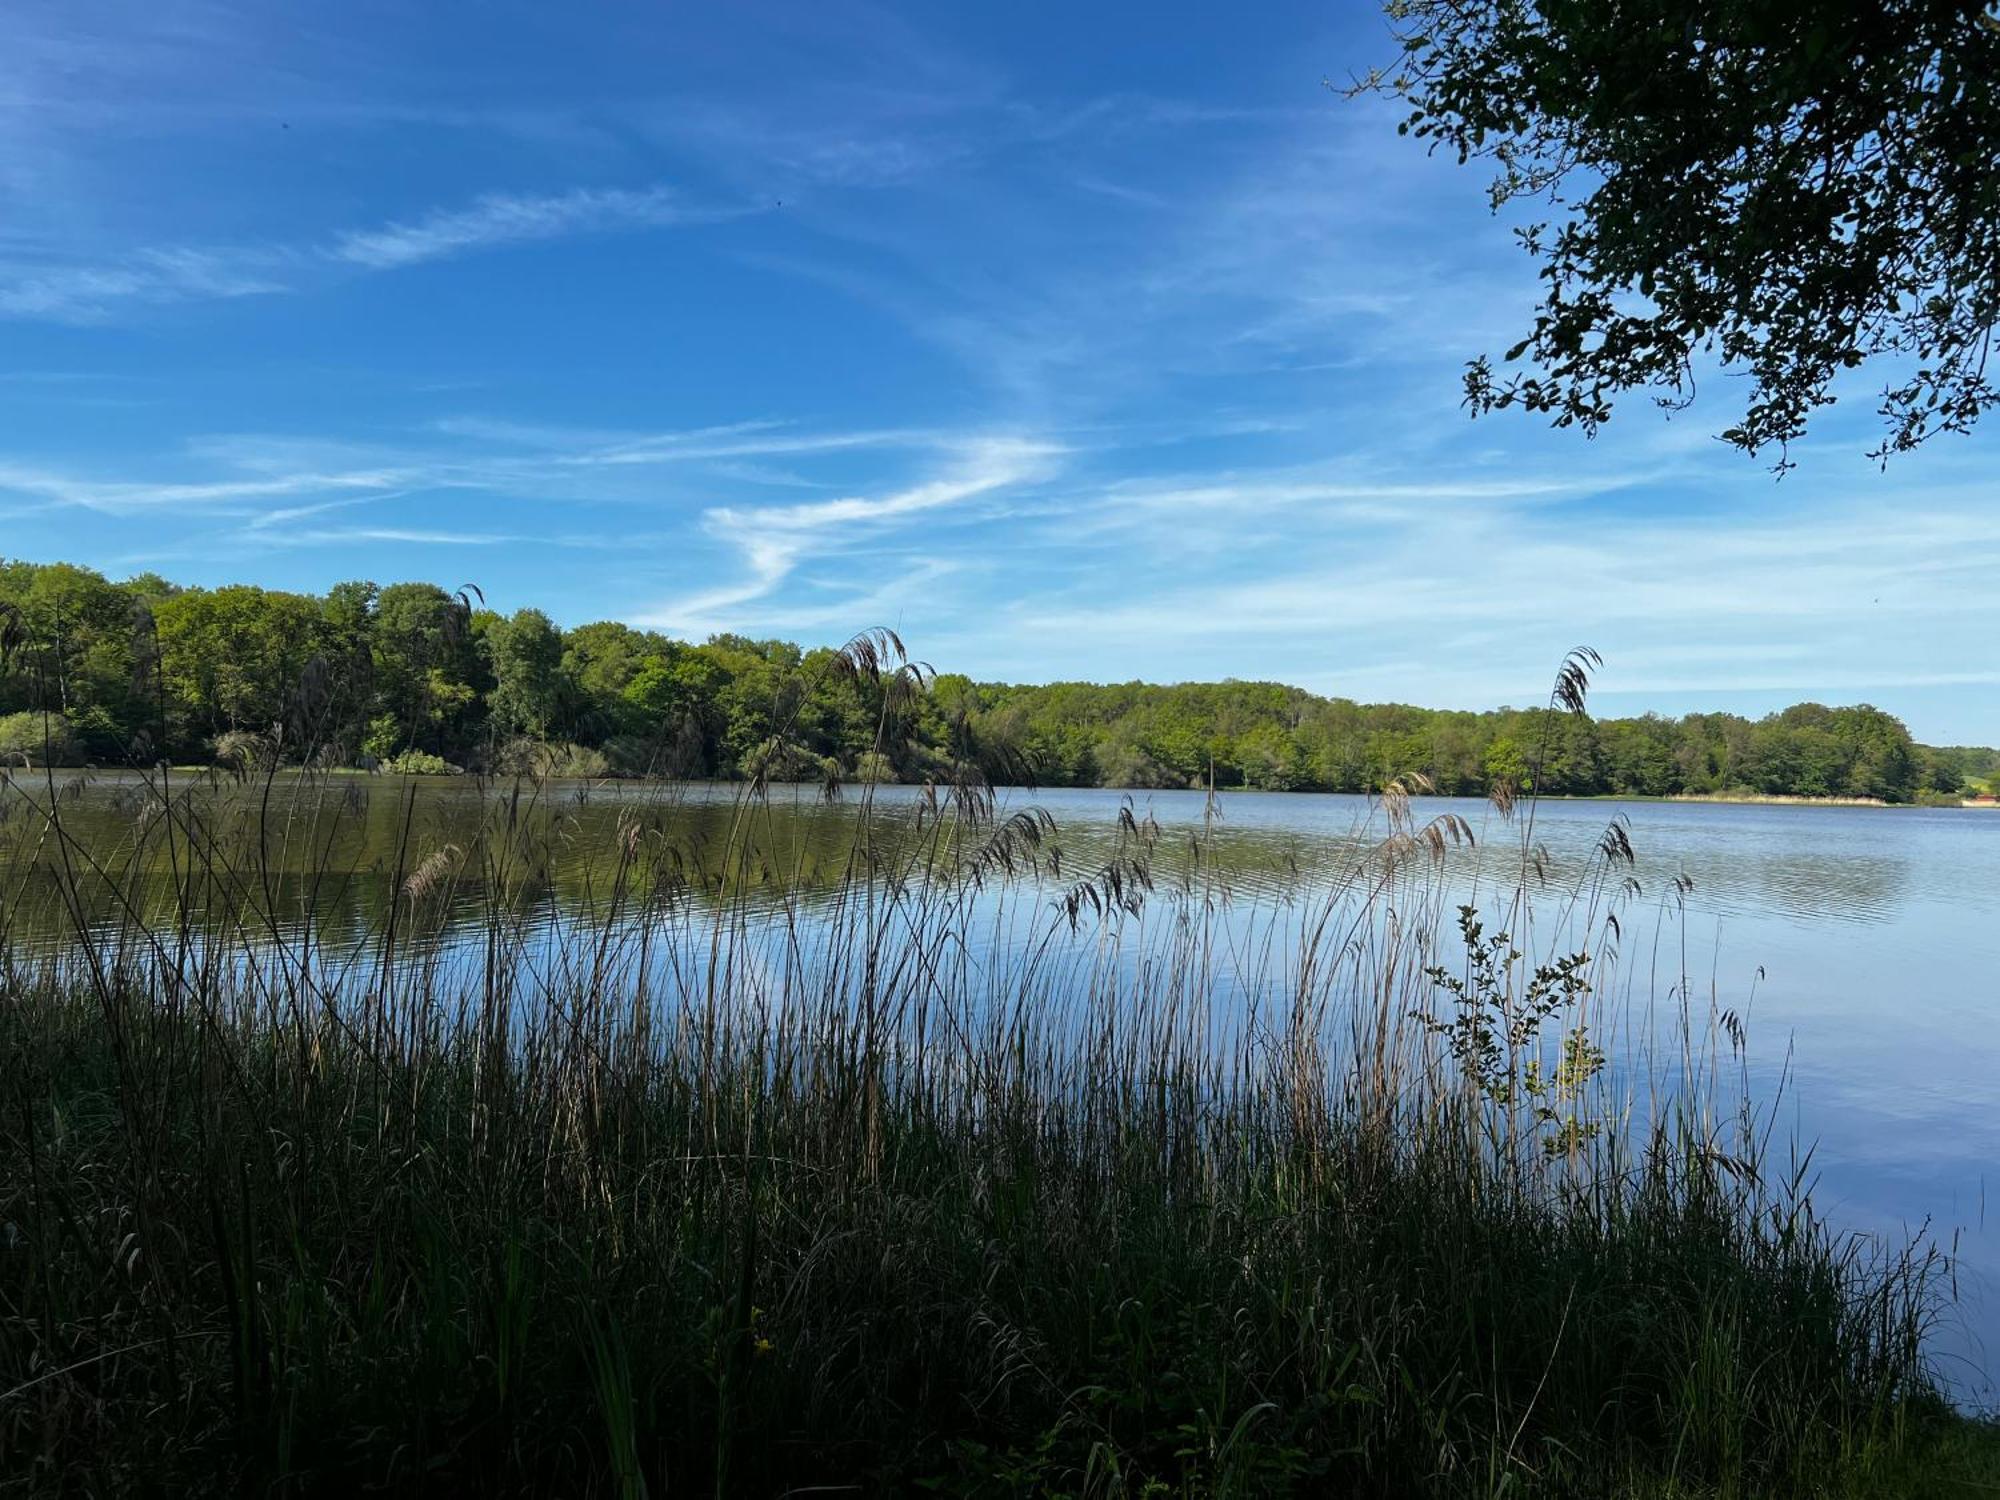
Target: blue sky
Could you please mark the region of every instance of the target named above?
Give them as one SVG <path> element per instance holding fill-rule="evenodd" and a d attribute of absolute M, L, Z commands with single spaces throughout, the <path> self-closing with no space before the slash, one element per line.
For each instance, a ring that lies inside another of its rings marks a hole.
<path fill-rule="evenodd" d="M 1868 383 L 1846 392 L 1782 481 L 1709 437 L 1737 415 L 1735 381 L 1711 377 L 1695 410 L 1671 421 L 1633 400 L 1595 443 L 1510 413 L 1470 423 L 1458 407 L 1462 360 L 1512 343 L 1535 293 L 1531 269 L 1485 206 L 1484 180 L 1396 137 L 1384 106 L 1346 101 L 1325 86 L 1387 56 L 1379 20 L 1367 4 L 1013 6 L 208 4 L 17 0 L 0 11 L 0 554 L 214 582 L 320 589 L 346 577 L 478 584 L 497 608 L 826 642 L 887 623 L 937 667 L 1010 680 L 1265 677 L 1359 698 L 1474 707 L 1539 700 L 1564 649 L 1587 642 L 1605 653 L 1600 710 L 1768 709 L 1802 698 L 1879 703 L 1928 740 L 2000 742 L 2000 543 L 1992 430 L 1877 470 Z"/>

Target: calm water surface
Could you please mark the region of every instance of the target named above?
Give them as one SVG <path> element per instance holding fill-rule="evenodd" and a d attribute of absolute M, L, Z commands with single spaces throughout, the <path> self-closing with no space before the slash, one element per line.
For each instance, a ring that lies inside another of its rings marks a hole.
<path fill-rule="evenodd" d="M 1991 1400 L 2000 1332 L 2000 1227 L 1984 1223 L 1987 1168 L 2000 1152 L 2000 922 L 2000 812 L 1674 803 L 1556 802 L 1536 809 L 1534 829 L 1552 889 L 1579 877 L 1610 820 L 1622 818 L 1636 856 L 1629 944 L 1676 949 L 1662 966 L 1678 973 L 1682 943 L 1698 994 L 1750 1014 L 1754 1083 L 1763 1099 L 1779 1099 L 1779 1128 L 1814 1146 L 1821 1210 L 1841 1226 L 1898 1236 L 1923 1227 L 1958 1250 L 1960 1305 L 1937 1345 L 1969 1399 Z M 398 842 L 409 787 L 379 778 L 318 793 L 322 816 L 271 851 L 281 879 L 312 867 L 308 842 L 345 872 L 338 885 L 283 892 L 361 940 L 378 922 L 400 870 L 439 848 L 466 849 L 488 792 L 468 782 L 420 784 L 414 838 Z M 1361 797 L 1233 793 L 1207 819 L 1216 865 L 1246 903 L 1295 901 L 1344 872 L 1381 824 Z M 726 842 L 737 815 L 730 788 L 677 791 L 613 786 L 551 789 L 523 812 L 557 834 L 539 889 L 546 921 L 604 900 L 603 853 L 635 819 L 672 837 L 694 865 Z M 838 882 L 857 816 L 853 802 L 823 806 L 809 790 L 775 791 L 762 817 L 766 852 L 743 880 L 768 889 L 826 893 Z M 50 857 L 16 795 L 0 787 L 0 913 L 20 946 L 59 941 L 65 921 L 36 865 Z M 1052 790 L 1004 794 L 1001 812 L 1039 805 L 1053 815 L 1064 867 L 1082 871 L 1115 845 L 1123 793 Z M 1416 804 L 1420 818 L 1453 811 L 1471 824 L 1478 846 L 1452 854 L 1450 880 L 1468 894 L 1509 883 L 1520 868 L 1522 822 L 1503 823 L 1486 804 L 1438 799 Z M 67 797 L 64 815 L 93 849 L 129 847 L 144 801 L 131 781 L 98 777 Z M 1158 821 L 1163 862 L 1204 829 L 1207 801 L 1199 793 L 1133 793 L 1132 812 Z M 881 837 L 892 842 L 912 819 L 916 794 L 901 788 L 882 793 Z M 213 792 L 213 819 L 250 826 L 255 801 L 240 789 Z M 470 921 L 480 896 L 473 881 L 456 896 Z"/>

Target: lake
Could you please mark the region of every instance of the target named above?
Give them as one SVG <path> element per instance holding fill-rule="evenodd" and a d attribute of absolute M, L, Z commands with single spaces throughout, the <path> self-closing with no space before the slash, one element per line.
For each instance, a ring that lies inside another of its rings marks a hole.
<path fill-rule="evenodd" d="M 1633 849 L 1624 943 L 1641 988 L 1686 971 L 1696 995 L 1749 1018 L 1752 1089 L 1778 1110 L 1779 1132 L 1813 1145 L 1819 1208 L 1838 1225 L 1897 1237 L 1922 1227 L 1958 1252 L 1960 1304 L 1936 1344 L 1955 1386 L 1971 1400 L 1992 1397 L 1990 1350 L 2000 1343 L 2000 1234 L 1985 1227 L 1986 1171 L 2000 1149 L 2000 1028 L 1993 1023 L 2000 955 L 2000 815 L 1973 811 L 1681 803 L 1547 802 L 1532 810 L 1540 888 L 1560 910 L 1616 819 Z M 266 905 L 283 921 L 309 911 L 331 941 L 365 945 L 425 863 L 453 862 L 460 869 L 424 935 L 442 951 L 475 929 L 497 869 L 496 807 L 539 853 L 513 886 L 529 929 L 610 911 L 616 849 L 645 846 L 688 876 L 689 897 L 793 914 L 835 898 L 848 874 L 863 807 L 884 859 L 907 873 L 930 816 L 914 788 L 825 802 L 813 788 L 782 787 L 746 810 L 738 788 L 552 785 L 526 791 L 471 782 L 335 778 L 309 789 L 282 779 L 272 791 L 185 777 L 181 792 L 219 844 L 259 847 L 272 874 Z M 991 867 L 979 900 L 1007 890 L 1046 904 L 1142 827 L 1154 846 L 1160 883 L 1199 877 L 1225 893 L 1223 928 L 1234 931 L 1352 878 L 1383 832 L 1380 810 L 1362 797 L 1296 794 L 1021 790 L 1000 793 L 1000 817 L 1037 806 L 1054 820 L 1035 859 Z M 75 848 L 119 872 L 94 896 L 86 921 L 116 926 L 119 899 L 162 911 L 185 872 L 168 847 L 144 834 L 158 799 L 133 777 L 109 775 L 62 779 L 55 788 Z M 23 953 L 71 942 L 74 918 L 56 897 L 59 851 L 35 811 L 49 785 L 20 777 L 0 794 L 0 924 Z M 1462 818 L 1474 841 L 1445 852 L 1442 876 L 1456 898 L 1486 900 L 1520 873 L 1528 809 L 1507 821 L 1484 802 L 1423 799 L 1414 816 Z"/>

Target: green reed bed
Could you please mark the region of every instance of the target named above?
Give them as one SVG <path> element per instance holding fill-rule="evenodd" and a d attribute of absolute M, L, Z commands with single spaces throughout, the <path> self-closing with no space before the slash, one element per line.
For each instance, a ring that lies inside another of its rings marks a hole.
<path fill-rule="evenodd" d="M 944 793 L 893 828 L 863 795 L 844 883 L 809 903 L 774 883 L 755 789 L 716 848 L 675 848 L 670 806 L 623 820 L 563 924 L 536 921 L 573 824 L 537 787 L 495 792 L 477 844 L 430 846 L 413 802 L 391 877 L 396 896 L 360 941 L 316 932 L 306 891 L 352 872 L 296 868 L 341 817 L 343 791 L 233 824 L 161 795 L 118 851 L 67 842 L 59 798 L 36 803 L 74 911 L 129 915 L 6 963 L 0 1010 L 0 1489 L 56 1493 L 1408 1495 L 1932 1495 L 1979 1457 L 1936 1393 L 1920 1341 L 1939 1308 L 1935 1261 L 1840 1237 L 1719 1079 L 1732 1076 L 1734 1017 L 1679 1017 L 1643 1046 L 1645 981 L 1619 967 L 1615 938 L 1634 920 L 1616 838 L 1554 902 L 1524 886 L 1480 905 L 1519 939 L 1451 922 L 1440 870 L 1465 828 L 1388 798 L 1375 848 L 1324 895 L 1255 913 L 1137 817 L 1098 868 L 1057 872 L 1043 819 L 999 820 L 976 789 Z M 135 872 L 165 863 L 179 903 L 141 917 Z M 1605 1066 L 1599 1044 L 1651 1060 Z M 259 875 L 283 847 L 292 878 Z"/>

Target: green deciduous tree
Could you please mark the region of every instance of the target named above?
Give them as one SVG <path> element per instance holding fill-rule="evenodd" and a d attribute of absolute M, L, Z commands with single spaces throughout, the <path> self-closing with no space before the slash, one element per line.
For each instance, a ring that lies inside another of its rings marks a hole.
<path fill-rule="evenodd" d="M 545 739 L 554 734 L 565 706 L 564 650 L 562 637 L 545 613 L 526 607 L 505 620 L 494 620 L 481 635 L 494 682 L 489 699 L 490 718 L 496 732 Z"/>
<path fill-rule="evenodd" d="M 152 605 L 158 644 L 160 670 L 169 701 L 176 709 L 175 730 L 205 740 L 229 730 L 251 729 L 263 732 L 289 727 L 307 663 L 318 655 L 323 644 L 324 618 L 320 601 L 307 596 L 233 585 L 213 590 L 188 589 Z"/>
<path fill-rule="evenodd" d="M 80 744 L 96 757 L 116 757 L 137 728 L 144 706 L 135 701 L 133 596 L 92 570 L 65 564 L 0 563 L 0 604 L 12 605 L 21 639 L 0 670 L 0 710 L 48 709 L 63 714 Z"/>
<path fill-rule="evenodd" d="M 475 737 L 485 670 L 473 642 L 472 610 L 468 599 L 427 583 L 398 583 L 382 588 L 377 598 L 370 636 L 372 668 L 378 712 L 371 728 L 371 751 L 379 755 L 409 748 L 458 753 Z"/>

